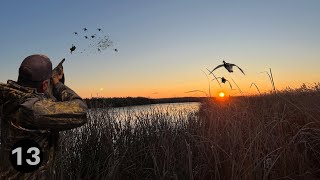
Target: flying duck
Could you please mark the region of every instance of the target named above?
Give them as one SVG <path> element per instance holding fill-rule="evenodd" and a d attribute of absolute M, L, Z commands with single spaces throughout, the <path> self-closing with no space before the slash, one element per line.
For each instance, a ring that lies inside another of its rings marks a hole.
<path fill-rule="evenodd" d="M 79 35 L 77 34 L 79 33 L 75 32 L 72 34 Z"/>
<path fill-rule="evenodd" d="M 229 83 L 231 90 L 234 90 L 232 87 L 231 83 L 226 79 L 223 77 L 218 77 L 211 80 L 221 79 L 221 82 L 225 84 L 227 81 Z"/>
<path fill-rule="evenodd" d="M 88 37 L 88 36 L 84 36 L 86 40 Z"/>
<path fill-rule="evenodd" d="M 83 28 L 84 31 L 87 31 L 87 28 Z"/>
<path fill-rule="evenodd" d="M 72 53 L 76 48 L 72 43 L 72 48 L 71 46 L 70 50 L 71 55 Z"/>
<path fill-rule="evenodd" d="M 233 66 L 235 66 L 245 75 L 244 71 L 238 66 L 234 64 L 228 63 L 227 64 L 224 60 L 223 63 L 224 64 L 219 65 L 216 67 L 211 71 L 210 72 L 209 74 L 212 74 L 213 71 L 221 67 L 225 67 L 228 71 L 228 72 L 232 73 L 233 71 Z"/>

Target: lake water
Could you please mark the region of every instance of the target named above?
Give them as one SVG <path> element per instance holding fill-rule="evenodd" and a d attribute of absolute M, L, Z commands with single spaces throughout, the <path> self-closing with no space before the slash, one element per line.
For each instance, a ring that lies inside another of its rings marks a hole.
<path fill-rule="evenodd" d="M 124 119 L 128 119 L 128 115 L 130 118 L 135 117 L 141 115 L 145 115 L 160 114 L 173 117 L 179 117 L 181 118 L 183 116 L 187 117 L 190 113 L 194 113 L 198 111 L 200 106 L 200 102 L 188 102 L 186 103 L 168 103 L 160 104 L 144 105 L 138 106 L 120 107 L 116 108 L 100 109 L 93 109 L 89 110 L 89 114 L 91 115 L 98 116 L 103 116 L 107 114 L 112 114 L 112 116 L 116 116 L 118 120 Z"/>

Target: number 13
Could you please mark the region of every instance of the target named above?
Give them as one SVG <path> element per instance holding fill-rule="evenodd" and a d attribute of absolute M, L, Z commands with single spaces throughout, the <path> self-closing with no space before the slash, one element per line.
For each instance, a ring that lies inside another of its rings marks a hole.
<path fill-rule="evenodd" d="M 26 162 L 30 165 L 38 165 L 40 162 L 40 156 L 39 158 L 40 151 L 39 149 L 35 147 L 32 147 L 27 150 L 28 155 L 29 153 L 32 154 L 32 158 L 36 161 L 31 161 L 30 159 L 26 159 Z M 12 151 L 12 155 L 13 154 L 17 153 L 17 165 L 22 165 L 22 148 L 20 147 L 17 148 Z M 32 153 L 33 152 L 35 153 Z"/>

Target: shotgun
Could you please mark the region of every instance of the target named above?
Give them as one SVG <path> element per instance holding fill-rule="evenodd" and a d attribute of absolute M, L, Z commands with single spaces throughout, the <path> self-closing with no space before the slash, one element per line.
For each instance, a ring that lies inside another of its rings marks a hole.
<path fill-rule="evenodd" d="M 56 99 L 56 98 L 53 94 L 53 85 L 52 78 L 49 82 L 48 80 L 48 86 L 46 92 L 45 90 L 45 95 L 51 99 L 57 100 Z M 64 63 L 65 59 L 65 57 L 52 71 L 52 75 L 57 74 L 61 74 L 61 70 L 60 66 L 61 68 L 63 63 Z M 61 80 L 59 81 L 62 82 L 64 85 L 65 81 L 65 78 L 63 73 L 63 76 Z"/>
<path fill-rule="evenodd" d="M 66 58 L 63 58 L 61 62 L 53 69 L 52 74 L 60 74 L 61 72 L 60 66 L 61 68 L 63 63 L 64 63 L 65 59 Z M 64 75 L 63 73 L 63 76 L 61 80 L 59 81 L 62 82 L 64 85 L 65 80 Z"/>

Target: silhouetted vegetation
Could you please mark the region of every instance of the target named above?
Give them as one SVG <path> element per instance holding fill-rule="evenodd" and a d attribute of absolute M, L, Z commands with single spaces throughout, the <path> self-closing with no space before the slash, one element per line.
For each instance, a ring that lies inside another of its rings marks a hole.
<path fill-rule="evenodd" d="M 144 105 L 152 104 L 171 103 L 191 102 L 201 102 L 206 98 L 202 97 L 187 97 L 167 98 L 153 99 L 142 97 L 126 97 L 124 98 L 97 98 L 85 99 L 86 103 L 87 103 L 89 108 L 96 108 L 115 107 L 123 107 L 127 106 Z"/>
<path fill-rule="evenodd" d="M 61 146 L 56 165 L 56 179 L 315 179 L 320 176 L 320 109 L 320 88 L 319 84 L 313 87 L 302 86 L 298 89 L 287 89 L 281 92 L 273 93 L 257 96 L 230 98 L 225 101 L 214 101 L 209 98 L 201 104 L 199 112 L 191 113 L 185 116 L 181 114 L 172 115 L 168 112 L 155 110 L 150 112 L 130 113 L 123 117 L 108 108 L 103 110 L 92 109 L 88 115 L 90 122 L 83 127 L 62 133 Z"/>

